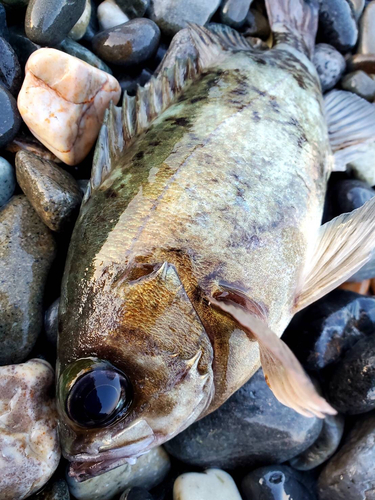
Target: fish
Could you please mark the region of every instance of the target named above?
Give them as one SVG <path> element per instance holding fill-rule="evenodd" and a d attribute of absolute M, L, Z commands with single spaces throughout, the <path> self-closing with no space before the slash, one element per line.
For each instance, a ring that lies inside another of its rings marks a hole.
<path fill-rule="evenodd" d="M 292 352 L 280 338 L 293 315 L 343 282 L 368 260 L 375 245 L 375 200 L 369 200 L 363 207 L 321 225 L 328 176 L 362 154 L 375 132 L 374 106 L 350 92 L 334 90 L 323 99 L 318 76 L 311 60 L 317 27 L 318 7 L 314 0 L 266 0 L 266 5 L 273 34 L 273 48 L 254 47 L 231 27 L 215 24 L 205 27 L 190 25 L 175 37 L 155 77 L 132 97 L 125 93 L 122 108 L 110 105 L 97 141 L 91 179 L 72 236 L 63 279 L 59 316 L 57 376 L 57 400 L 62 451 L 70 463 L 69 475 L 79 482 L 135 460 L 219 407 L 262 366 L 268 384 L 280 402 L 308 417 L 337 413 L 319 393 Z"/>

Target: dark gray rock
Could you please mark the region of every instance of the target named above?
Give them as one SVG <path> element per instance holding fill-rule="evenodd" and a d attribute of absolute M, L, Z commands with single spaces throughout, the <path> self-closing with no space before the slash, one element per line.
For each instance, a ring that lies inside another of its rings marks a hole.
<path fill-rule="evenodd" d="M 92 40 L 93 50 L 105 61 L 116 65 L 125 66 L 134 66 L 142 63 L 151 58 L 156 52 L 160 39 L 160 31 L 157 25 L 149 19 L 139 18 L 101 32 L 96 35 Z"/>
<path fill-rule="evenodd" d="M 88 49 L 82 45 L 67 37 L 55 48 L 57 48 L 62 51 L 80 59 L 95 67 L 108 73 L 112 74 L 111 69 L 98 57 L 92 52 Z"/>
<path fill-rule="evenodd" d="M 237 29 L 243 26 L 245 22 L 252 0 L 224 0 L 221 5 L 219 9 L 220 18 L 222 23 L 230 26 Z"/>
<path fill-rule="evenodd" d="M 126 92 L 131 95 L 134 95 L 136 91 L 138 86 L 143 86 L 152 78 L 152 74 L 148 69 L 143 69 L 142 71 L 134 73 L 130 73 L 129 71 L 125 71 L 120 73 L 116 75 L 116 77 L 120 85 L 123 92 Z"/>
<path fill-rule="evenodd" d="M 319 500 L 373 500 L 375 488 L 375 470 L 374 466 L 375 460 L 375 413 L 372 413 L 358 420 L 349 434 L 346 438 L 343 445 L 336 455 L 331 459 L 323 470 L 318 481 Z"/>
<path fill-rule="evenodd" d="M 6 20 L 6 12 L 5 8 L 1 3 L 0 6 L 0 37 L 2 37 L 6 40 L 10 39 L 9 38 L 9 33 Z"/>
<path fill-rule="evenodd" d="M 31 351 L 42 328 L 43 322 L 42 302 L 45 282 L 51 265 L 55 255 L 55 242 L 51 232 L 40 219 L 25 196 L 19 195 L 12 198 L 0 213 L 0 361 L 0 365 L 6 365 L 20 362 L 26 359 Z"/>
<path fill-rule="evenodd" d="M 16 185 L 15 171 L 13 167 L 8 161 L 1 157 L 0 158 L 0 207 L 6 204 L 13 194 L 15 189 Z"/>
<path fill-rule="evenodd" d="M 125 491 L 121 496 L 119 500 L 153 500 L 153 496 L 145 489 L 140 487 L 135 487 Z"/>
<path fill-rule="evenodd" d="M 274 465 L 259 468 L 246 475 L 242 481 L 241 488 L 244 500 L 315 500 L 314 494 L 310 492 L 302 482 L 299 475 L 294 470 L 286 466 Z"/>
<path fill-rule="evenodd" d="M 6 89 L 0 85 L 0 111 L 1 109 L 0 118 L 0 148 L 4 147 L 10 142 L 11 142 L 16 135 L 21 125 L 22 121 L 18 110 L 16 101 L 10 92 Z"/>
<path fill-rule="evenodd" d="M 332 45 L 321 43 L 316 45 L 313 58 L 313 62 L 317 70 L 323 91 L 324 92 L 334 87 L 340 79 L 345 70 L 346 64 L 344 57 Z"/>
<path fill-rule="evenodd" d="M 270 33 L 270 28 L 268 20 L 262 13 L 255 9 L 250 9 L 246 17 L 245 23 L 242 34 L 246 37 L 256 37 L 265 40 L 269 37 Z"/>
<path fill-rule="evenodd" d="M 54 301 L 46 311 L 44 317 L 44 327 L 47 339 L 55 350 L 57 345 L 58 325 L 58 317 L 59 305 L 60 299 L 59 298 Z"/>
<path fill-rule="evenodd" d="M 283 339 L 289 346 L 306 368 L 313 371 L 319 371 L 337 362 L 360 340 L 373 334 L 375 326 L 375 298 L 365 296 L 346 290 L 336 289 L 295 316 L 283 335 Z"/>
<path fill-rule="evenodd" d="M 25 24 L 26 35 L 34 42 L 43 45 L 53 46 L 58 44 L 65 38 L 84 12 L 85 6 L 85 0 L 30 0 L 26 13 Z"/>
<path fill-rule="evenodd" d="M 30 202 L 45 224 L 53 231 L 62 231 L 72 222 L 78 214 L 79 207 L 82 200 L 82 195 L 79 187 L 75 179 L 67 172 L 53 162 L 39 157 L 26 151 L 19 151 L 16 156 L 16 174 L 18 183 Z"/>
<path fill-rule="evenodd" d="M 358 35 L 358 29 L 354 13 L 348 1 L 346 0 L 323 0 L 320 2 L 319 21 L 319 30 L 324 41 L 332 45 L 341 52 L 346 52 L 354 47 L 357 41 Z"/>
<path fill-rule="evenodd" d="M 65 480 L 59 479 L 60 480 L 50 481 L 43 490 L 38 493 L 27 498 L 30 500 L 70 500 L 70 496 L 68 486 Z"/>
<path fill-rule="evenodd" d="M 36 44 L 29 39 L 26 35 L 24 31 L 23 27 L 17 26 L 12 26 L 9 31 L 9 41 L 17 55 L 20 64 L 22 68 L 24 68 L 29 57 L 34 51 L 40 49 L 40 45 Z"/>
<path fill-rule="evenodd" d="M 230 398 L 216 411 L 194 424 L 167 443 L 165 447 L 169 453 L 184 462 L 203 467 L 217 467 L 227 469 L 232 469 L 245 466 L 251 467 L 268 463 L 283 462 L 299 454 L 310 446 L 317 438 L 322 428 L 321 420 L 314 418 L 306 418 L 278 402 L 266 384 L 261 368 L 245 385 Z"/>
<path fill-rule="evenodd" d="M 2 3 L 6 6 L 13 8 L 26 7 L 29 2 L 29 0 L 1 0 Z"/>
<path fill-rule="evenodd" d="M 340 415 L 330 416 L 329 414 L 323 421 L 323 427 L 321 433 L 315 442 L 306 450 L 301 454 L 289 461 L 290 465 L 297 470 L 305 471 L 313 469 L 324 463 L 326 461 L 335 453 L 340 443 L 344 429 L 344 418 Z"/>
<path fill-rule="evenodd" d="M 20 65 L 17 56 L 15 52 L 11 46 L 5 39 L 0 36 L 0 84 L 7 88 L 12 95 L 17 96 L 22 84 L 22 73 Z"/>
<path fill-rule="evenodd" d="M 375 81 L 368 75 L 363 71 L 357 71 L 345 75 L 341 82 L 342 89 L 352 92 L 369 101 L 373 102 L 375 95 Z"/>
<path fill-rule="evenodd" d="M 116 3 L 130 19 L 139 18 L 144 16 L 150 4 L 150 0 L 116 0 Z"/>

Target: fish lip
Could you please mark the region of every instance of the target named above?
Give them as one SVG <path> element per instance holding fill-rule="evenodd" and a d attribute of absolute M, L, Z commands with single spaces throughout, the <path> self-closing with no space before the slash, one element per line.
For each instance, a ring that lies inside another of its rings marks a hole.
<path fill-rule="evenodd" d="M 79 482 L 79 483 L 98 476 L 102 474 L 110 471 L 127 463 L 131 464 L 135 464 L 135 457 L 123 457 L 121 458 L 117 458 L 107 459 L 95 461 L 74 461 L 69 464 L 68 472 L 68 476 Z"/>

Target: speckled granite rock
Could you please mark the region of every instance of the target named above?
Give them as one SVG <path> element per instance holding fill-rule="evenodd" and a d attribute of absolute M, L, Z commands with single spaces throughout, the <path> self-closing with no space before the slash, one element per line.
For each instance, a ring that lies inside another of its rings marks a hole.
<path fill-rule="evenodd" d="M 193 472 L 184 474 L 178 477 L 175 482 L 173 492 L 173 500 L 242 500 L 234 480 L 229 474 L 219 469 L 211 469 L 201 473 Z"/>
<path fill-rule="evenodd" d="M 60 453 L 57 429 L 57 418 L 54 401 L 51 397 L 51 393 L 54 383 L 54 373 L 51 366 L 47 362 L 37 359 L 33 359 L 23 364 L 0 367 L 0 500 L 22 500 L 41 488 L 49 479 L 58 465 L 60 458 Z"/>
<path fill-rule="evenodd" d="M 0 365 L 20 362 L 24 360 L 31 351 L 38 336 L 41 331 L 43 322 L 43 314 L 42 307 L 44 287 L 48 272 L 55 255 L 55 242 L 51 232 L 40 219 L 25 196 L 19 195 L 13 197 L 0 212 Z"/>
<path fill-rule="evenodd" d="M 317 70 L 321 84 L 323 92 L 333 88 L 340 79 L 345 70 L 346 65 L 344 57 L 335 48 L 328 44 L 320 43 L 315 46 L 315 50 L 313 58 L 313 62 Z"/>

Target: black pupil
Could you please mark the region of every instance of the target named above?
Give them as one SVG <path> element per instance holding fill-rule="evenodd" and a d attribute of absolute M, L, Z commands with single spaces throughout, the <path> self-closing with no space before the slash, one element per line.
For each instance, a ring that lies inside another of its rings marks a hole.
<path fill-rule="evenodd" d="M 70 392 L 67 403 L 67 408 L 70 418 L 79 424 L 85 426 L 98 426 L 110 423 L 114 419 L 127 403 L 127 387 L 128 383 L 125 377 L 120 373 L 114 370 L 108 369 L 96 369 L 85 374 L 76 381 Z"/>

